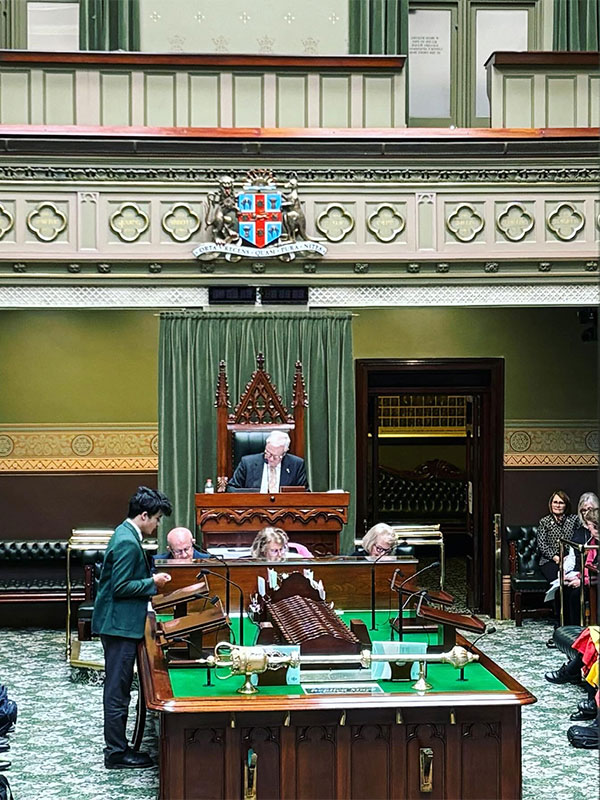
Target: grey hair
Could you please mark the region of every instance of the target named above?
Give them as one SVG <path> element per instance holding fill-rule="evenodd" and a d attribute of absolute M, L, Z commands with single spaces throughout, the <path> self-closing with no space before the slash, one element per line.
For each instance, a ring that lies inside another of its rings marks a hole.
<path fill-rule="evenodd" d="M 378 537 L 383 536 L 387 541 L 389 547 L 392 548 L 396 542 L 396 537 L 391 527 L 385 523 L 378 523 L 369 529 L 363 538 L 361 543 L 364 549 L 367 553 L 370 553 L 371 548 L 375 543 Z"/>
<path fill-rule="evenodd" d="M 578 502 L 577 509 L 577 514 L 581 525 L 585 525 L 584 519 L 584 515 L 582 513 L 582 507 L 587 504 L 593 504 L 594 508 L 599 508 L 600 504 L 598 496 L 592 492 L 584 492 L 580 497 Z"/>
<path fill-rule="evenodd" d="M 280 430 L 275 430 L 270 433 L 266 440 L 266 444 L 271 444 L 276 447 L 284 445 L 286 454 L 288 452 L 291 442 L 290 436 L 284 431 Z"/>
<path fill-rule="evenodd" d="M 284 556 L 288 550 L 288 535 L 280 528 L 266 527 L 259 531 L 255 538 L 251 548 L 251 554 L 252 558 L 264 558 L 267 545 L 271 543 L 277 544 L 285 551 Z"/>

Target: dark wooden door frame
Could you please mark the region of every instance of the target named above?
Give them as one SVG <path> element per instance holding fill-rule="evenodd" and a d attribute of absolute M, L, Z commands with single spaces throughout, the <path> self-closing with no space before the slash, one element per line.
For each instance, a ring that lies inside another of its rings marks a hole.
<path fill-rule="evenodd" d="M 367 506 L 367 451 L 369 380 L 376 373 L 408 373 L 408 380 L 397 387 L 399 392 L 445 392 L 449 390 L 480 395 L 482 399 L 481 418 L 481 454 L 483 490 L 481 500 L 481 526 L 474 566 L 479 572 L 481 590 L 478 605 L 479 611 L 495 616 L 496 608 L 495 588 L 496 552 L 493 523 L 495 514 L 502 514 L 503 506 L 504 396 L 504 358 L 459 358 L 393 359 L 357 359 L 355 365 L 356 394 L 357 530 L 360 530 Z M 487 381 L 464 380 L 465 374 L 476 378 L 478 373 L 486 375 Z M 455 383 L 448 383 L 449 373 L 455 372 L 463 376 Z M 429 379 L 425 382 L 418 379 L 427 373 Z M 395 386 L 391 381 L 389 389 Z"/>

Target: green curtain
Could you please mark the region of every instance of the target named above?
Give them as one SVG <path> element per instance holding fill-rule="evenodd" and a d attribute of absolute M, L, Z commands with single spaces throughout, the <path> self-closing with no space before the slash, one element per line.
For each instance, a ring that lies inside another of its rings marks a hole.
<path fill-rule="evenodd" d="M 112 51 L 116 50 L 135 51 L 140 51 L 140 21 L 139 0 L 80 0 L 80 50 Z"/>
<path fill-rule="evenodd" d="M 353 54 L 407 54 L 408 48 L 408 20 L 409 0 L 349 0 L 349 52 Z"/>
<path fill-rule="evenodd" d="M 598 51 L 600 44 L 600 15 L 599 10 L 600 0 L 554 0 L 554 16 L 553 49 L 559 51 Z"/>
<path fill-rule="evenodd" d="M 346 312 L 166 312 L 161 314 L 159 345 L 159 486 L 173 501 L 174 514 L 169 524 L 185 525 L 195 531 L 194 493 L 203 490 L 206 478 L 216 479 L 216 419 L 215 398 L 219 361 L 226 361 L 230 401 L 235 406 L 256 366 L 256 354 L 265 353 L 265 367 L 290 412 L 295 361 L 302 362 L 309 404 L 306 416 L 306 460 L 310 486 L 315 492 L 336 488 L 349 491 L 353 501 L 355 492 L 355 438 L 354 387 L 351 330 L 351 314 Z M 351 551 L 354 537 L 354 510 L 342 535 L 342 552 Z"/>

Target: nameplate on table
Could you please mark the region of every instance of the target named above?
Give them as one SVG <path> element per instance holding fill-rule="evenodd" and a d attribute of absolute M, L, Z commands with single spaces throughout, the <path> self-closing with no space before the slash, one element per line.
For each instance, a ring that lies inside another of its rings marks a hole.
<path fill-rule="evenodd" d="M 363 695 L 378 694 L 384 694 L 383 690 L 378 684 L 372 683 L 349 683 L 347 684 L 315 684 L 302 687 L 306 694 L 359 694 Z"/>

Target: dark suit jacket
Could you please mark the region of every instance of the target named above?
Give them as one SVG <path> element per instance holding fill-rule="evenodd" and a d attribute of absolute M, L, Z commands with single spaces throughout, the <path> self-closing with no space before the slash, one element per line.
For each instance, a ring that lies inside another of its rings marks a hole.
<path fill-rule="evenodd" d="M 232 478 L 228 483 L 228 487 L 241 489 L 246 488 L 260 488 L 261 484 L 263 469 L 265 463 L 263 453 L 242 457 L 236 469 Z M 280 486 L 303 486 L 308 489 L 304 460 L 288 453 L 284 457 L 281 463 Z"/>
<path fill-rule="evenodd" d="M 157 592 L 137 531 L 129 522 L 125 521 L 116 528 L 106 548 L 92 620 L 92 629 L 94 633 L 136 639 L 143 638 L 148 599 Z"/>

